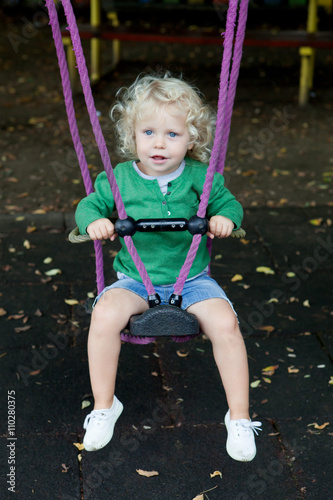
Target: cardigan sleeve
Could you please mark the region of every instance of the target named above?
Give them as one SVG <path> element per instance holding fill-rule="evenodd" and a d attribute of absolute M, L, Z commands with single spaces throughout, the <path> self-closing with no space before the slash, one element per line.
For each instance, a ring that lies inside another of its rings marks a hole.
<path fill-rule="evenodd" d="M 75 212 L 75 219 L 81 234 L 87 234 L 87 227 L 97 219 L 110 217 L 114 209 L 115 205 L 108 179 L 104 171 L 97 176 L 94 187 L 95 191 L 80 201 Z"/>
<path fill-rule="evenodd" d="M 235 225 L 235 229 L 239 228 L 241 225 L 243 217 L 243 209 L 241 205 L 232 194 L 224 185 L 224 178 L 220 173 L 215 173 L 212 188 L 207 209 L 207 217 L 209 218 L 215 215 L 221 215 L 226 217 L 233 221 Z"/>

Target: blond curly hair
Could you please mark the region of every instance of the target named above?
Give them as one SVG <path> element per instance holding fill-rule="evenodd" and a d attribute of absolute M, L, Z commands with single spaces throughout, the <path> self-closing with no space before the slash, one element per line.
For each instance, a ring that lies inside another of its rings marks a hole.
<path fill-rule="evenodd" d="M 154 111 L 160 106 L 172 104 L 187 114 L 186 123 L 190 137 L 190 142 L 194 147 L 186 153 L 192 158 L 205 163 L 209 163 L 215 128 L 215 114 L 209 105 L 205 104 L 199 91 L 181 79 L 172 77 L 168 71 L 161 75 L 139 75 L 133 84 L 129 87 L 121 88 L 117 93 L 118 100 L 111 110 L 110 115 L 115 124 L 119 142 L 119 154 L 129 160 L 137 160 L 135 130 L 136 123 L 149 107 Z"/>

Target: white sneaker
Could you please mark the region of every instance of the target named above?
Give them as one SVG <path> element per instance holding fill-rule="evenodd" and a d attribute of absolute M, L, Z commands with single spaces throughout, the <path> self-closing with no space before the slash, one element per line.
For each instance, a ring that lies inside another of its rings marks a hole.
<path fill-rule="evenodd" d="M 230 411 L 229 409 L 225 417 L 225 423 L 228 435 L 227 439 L 226 448 L 229 456 L 235 460 L 242 461 L 252 461 L 256 454 L 256 448 L 254 434 L 258 435 L 258 430 L 261 430 L 261 422 L 253 422 L 250 420 L 244 419 L 234 420 L 230 420 Z"/>
<path fill-rule="evenodd" d="M 115 424 L 123 410 L 123 404 L 114 396 L 113 404 L 110 409 L 106 409 L 94 410 L 86 416 L 83 427 L 86 431 L 83 441 L 84 447 L 87 451 L 95 451 L 100 449 L 107 445 L 112 438 Z"/>

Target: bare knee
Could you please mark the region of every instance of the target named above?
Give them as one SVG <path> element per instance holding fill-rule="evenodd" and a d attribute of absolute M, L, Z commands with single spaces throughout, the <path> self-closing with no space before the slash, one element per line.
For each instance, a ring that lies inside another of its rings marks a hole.
<path fill-rule="evenodd" d="M 121 328 L 124 321 L 127 325 L 126 319 L 122 310 L 117 304 L 113 303 L 109 303 L 99 299 L 99 301 L 94 308 L 92 315 L 92 324 L 95 324 L 99 326 L 101 330 L 107 325 Z"/>
<path fill-rule="evenodd" d="M 102 295 L 94 308 L 92 315 L 92 324 L 96 325 L 100 331 L 112 330 L 115 331 L 124 329 L 127 325 L 131 316 L 133 315 L 142 313 L 148 307 L 146 302 L 139 296 L 133 293 L 123 289 L 112 289 Z"/>

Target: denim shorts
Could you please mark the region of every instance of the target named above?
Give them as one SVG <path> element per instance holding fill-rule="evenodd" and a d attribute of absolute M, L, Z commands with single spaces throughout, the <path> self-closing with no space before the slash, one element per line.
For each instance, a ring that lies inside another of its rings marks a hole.
<path fill-rule="evenodd" d="M 197 276 L 186 281 L 182 293 L 182 303 L 181 307 L 185 310 L 192 305 L 198 302 L 214 298 L 220 298 L 228 302 L 236 316 L 237 315 L 232 304 L 223 290 L 218 283 L 205 272 Z M 141 283 L 129 277 L 124 277 L 104 289 L 96 298 L 94 304 L 95 305 L 102 295 L 108 290 L 116 288 L 120 288 L 128 290 L 138 295 L 146 301 L 148 295 L 145 286 Z M 154 285 L 155 290 L 161 298 L 161 304 L 169 304 L 169 299 L 174 290 L 174 285 Z"/>

